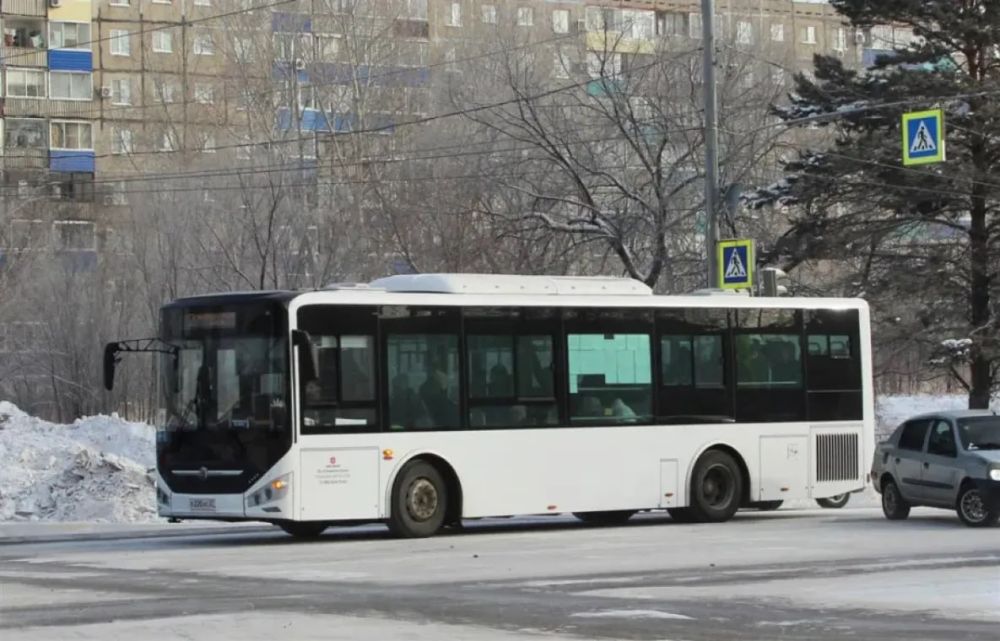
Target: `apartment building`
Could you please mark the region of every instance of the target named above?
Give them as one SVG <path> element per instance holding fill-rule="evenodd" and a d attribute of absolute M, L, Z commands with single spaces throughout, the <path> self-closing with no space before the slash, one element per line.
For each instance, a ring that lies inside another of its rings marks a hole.
<path fill-rule="evenodd" d="M 504 27 L 537 44 L 556 78 L 566 70 L 555 40 L 576 38 L 592 51 L 607 49 L 613 33 L 615 53 L 625 58 L 652 53 L 658 38 L 701 40 L 701 17 L 699 0 L 458 0 L 296 0 L 292 3 L 258 0 L 3 0 L 0 9 L 3 33 L 0 133 L 5 247 L 49 248 L 72 254 L 81 265 L 92 264 L 103 239 L 140 192 L 128 177 L 249 163 L 264 150 L 287 149 L 286 156 L 299 159 L 307 175 L 320 176 L 326 135 L 364 129 L 391 139 L 394 120 L 436 113 L 438 79 L 456 70 L 461 61 L 482 52 L 482 33 Z M 808 68 L 815 52 L 835 53 L 854 66 L 873 59 L 875 49 L 887 48 L 885 31 L 854 33 L 825 2 L 781 0 L 717 0 L 719 37 L 745 46 L 768 44 L 786 71 Z M 570 62 L 586 69 L 587 59 Z"/>

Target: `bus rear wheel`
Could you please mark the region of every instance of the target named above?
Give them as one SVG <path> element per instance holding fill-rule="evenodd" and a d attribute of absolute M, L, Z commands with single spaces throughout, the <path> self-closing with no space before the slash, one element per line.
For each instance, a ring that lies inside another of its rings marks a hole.
<path fill-rule="evenodd" d="M 322 522 L 313 522 L 305 521 L 301 522 L 293 521 L 286 521 L 278 524 L 281 529 L 288 534 L 296 538 L 307 539 L 311 539 L 319 537 L 327 528 L 329 524 Z"/>
<path fill-rule="evenodd" d="M 432 465 L 425 461 L 419 460 L 407 464 L 400 473 L 393 487 L 388 525 L 393 535 L 403 538 L 420 538 L 432 536 L 442 527 L 445 519 L 448 502 L 448 488 L 440 472 Z"/>
<path fill-rule="evenodd" d="M 582 522 L 595 525 L 618 525 L 626 522 L 636 513 L 632 510 L 619 510 L 617 511 L 574 512 L 573 515 Z"/>
<path fill-rule="evenodd" d="M 699 458 L 695 465 L 691 483 L 691 499 L 689 508 L 695 520 L 703 522 L 720 522 L 729 520 L 738 510 L 743 492 L 743 485 L 741 471 L 732 456 L 719 450 L 710 450 Z"/>

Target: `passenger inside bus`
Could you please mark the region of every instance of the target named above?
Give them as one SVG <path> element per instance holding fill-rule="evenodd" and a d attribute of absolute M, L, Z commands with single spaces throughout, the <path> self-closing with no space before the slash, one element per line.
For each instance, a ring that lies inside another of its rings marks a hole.
<path fill-rule="evenodd" d="M 431 425 L 435 427 L 459 427 L 458 405 L 449 397 L 448 382 L 448 376 L 444 368 L 439 363 L 435 363 L 430 366 L 430 371 L 420 389 L 420 397 L 423 402 L 431 421 Z"/>

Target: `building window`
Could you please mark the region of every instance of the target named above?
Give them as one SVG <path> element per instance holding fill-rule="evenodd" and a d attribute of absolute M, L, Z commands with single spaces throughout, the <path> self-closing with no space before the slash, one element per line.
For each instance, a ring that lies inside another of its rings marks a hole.
<path fill-rule="evenodd" d="M 250 160 L 252 157 L 252 153 L 253 144 L 250 136 L 244 136 L 241 144 L 236 147 L 236 157 L 240 160 Z"/>
<path fill-rule="evenodd" d="M 461 3 L 457 2 L 452 2 L 446 15 L 445 22 L 446 26 L 459 27 L 462 25 L 461 8 Z"/>
<path fill-rule="evenodd" d="M 91 100 L 93 96 L 92 73 L 53 71 L 50 74 L 50 89 L 49 96 L 53 99 L 82 100 Z"/>
<path fill-rule="evenodd" d="M 569 10 L 554 10 L 552 13 L 552 29 L 554 33 L 564 34 L 569 32 Z"/>
<path fill-rule="evenodd" d="M 68 48 L 90 49 L 90 23 L 51 22 L 50 25 L 50 47 L 55 49 Z"/>
<path fill-rule="evenodd" d="M 254 103 L 254 95 L 251 89 L 242 89 L 237 98 L 236 108 L 240 111 L 247 111 Z"/>
<path fill-rule="evenodd" d="M 193 52 L 197 55 L 214 55 L 214 45 L 211 34 L 202 32 L 204 33 L 196 33 L 194 37 L 193 48 Z"/>
<path fill-rule="evenodd" d="M 805 44 L 817 44 L 816 35 L 816 26 L 807 26 L 802 29 L 802 42 Z"/>
<path fill-rule="evenodd" d="M 163 53 L 172 53 L 172 34 L 165 30 L 154 31 L 152 35 L 152 48 L 154 52 Z"/>
<path fill-rule="evenodd" d="M 153 4 L 168 4 L 166 5 L 172 4 L 172 0 L 152 0 Z"/>
<path fill-rule="evenodd" d="M 116 181 L 111 184 L 111 192 L 110 196 L 111 204 L 117 206 L 124 206 L 128 204 L 126 186 L 124 181 Z"/>
<path fill-rule="evenodd" d="M 13 250 L 22 250 L 40 249 L 47 246 L 48 242 L 46 238 L 46 225 L 42 220 L 34 219 L 13 219 L 10 225 L 10 238 L 6 244 Z M 21 180 L 18 186 L 18 190 L 20 198 L 27 198 L 30 190 L 28 182 Z M 22 185 L 24 188 L 22 194 Z"/>
<path fill-rule="evenodd" d="M 130 34 L 127 30 L 112 29 L 109 33 L 110 47 L 111 55 L 122 56 L 130 56 Z"/>
<path fill-rule="evenodd" d="M 16 119 L 7 118 L 4 122 L 4 145 L 7 150 L 20 149 L 35 149 L 42 150 L 48 148 L 45 121 L 40 119 Z"/>
<path fill-rule="evenodd" d="M 46 94 L 45 87 L 45 75 L 44 71 L 37 70 L 8 68 L 7 73 L 7 79 L 6 96 L 13 97 L 44 98 Z"/>
<path fill-rule="evenodd" d="M 569 63 L 564 57 L 561 51 L 555 51 L 553 54 L 553 77 L 561 79 L 567 79 L 570 77 L 569 70 Z"/>
<path fill-rule="evenodd" d="M 200 152 L 205 153 L 216 153 L 216 145 L 214 135 L 210 133 L 206 133 L 201 136 Z"/>
<path fill-rule="evenodd" d="M 427 21 L 428 12 L 427 9 L 427 0 L 406 0 L 405 17 L 410 20 Z"/>
<path fill-rule="evenodd" d="M 112 141 L 112 154 L 116 155 L 131 154 L 133 151 L 133 133 L 130 129 L 114 127 L 112 131 L 113 138 Z"/>
<path fill-rule="evenodd" d="M 233 45 L 235 57 L 238 62 L 245 63 L 253 60 L 253 42 L 250 38 L 244 37 L 236 37 L 233 41 Z"/>
<path fill-rule="evenodd" d="M 753 43 L 753 33 L 752 24 L 747 21 L 739 21 L 737 24 L 737 40 L 738 44 L 748 45 Z"/>
<path fill-rule="evenodd" d="M 316 54 L 319 61 L 331 61 L 337 58 L 340 48 L 340 36 L 323 34 L 321 35 L 316 35 Z"/>
<path fill-rule="evenodd" d="M 112 104 L 119 105 L 131 105 L 131 84 L 129 79 L 115 79 L 111 81 L 112 93 Z"/>
<path fill-rule="evenodd" d="M 66 251 L 94 251 L 96 247 L 95 223 L 86 221 L 56 221 L 53 225 L 56 249 Z"/>
<path fill-rule="evenodd" d="M 780 23 L 770 25 L 771 40 L 775 42 L 784 42 L 784 24 Z"/>
<path fill-rule="evenodd" d="M 174 102 L 174 86 L 170 82 L 163 80 L 154 80 L 154 95 L 156 99 L 163 103 L 170 103 Z"/>
<path fill-rule="evenodd" d="M 518 26 L 533 26 L 533 8 L 529 7 L 519 7 L 517 11 L 517 22 Z"/>
<path fill-rule="evenodd" d="M 587 53 L 587 65 L 589 75 L 593 78 L 616 78 L 621 74 L 622 68 L 622 59 L 620 54 L 614 53 L 600 53 L 591 51 Z"/>
<path fill-rule="evenodd" d="M 51 148 L 69 150 L 93 150 L 92 135 L 92 124 L 87 122 L 53 121 L 50 127 Z"/>
<path fill-rule="evenodd" d="M 172 130 L 168 130 L 162 133 L 160 138 L 159 151 L 164 152 L 175 152 L 178 148 L 177 140 L 175 134 Z"/>
<path fill-rule="evenodd" d="M 214 103 L 214 88 L 212 85 L 200 83 L 196 83 L 194 89 L 194 98 L 197 103 L 202 104 L 210 104 Z"/>
<path fill-rule="evenodd" d="M 497 7 L 494 5 L 482 5 L 481 9 L 482 13 L 482 22 L 486 24 L 497 24 Z"/>
<path fill-rule="evenodd" d="M 695 13 L 688 13 L 688 36 L 692 39 L 701 39 L 703 36 L 703 32 L 702 15 Z"/>
<path fill-rule="evenodd" d="M 456 52 L 454 47 L 448 47 L 444 53 L 444 59 L 446 71 L 451 72 L 458 72 L 459 70 L 456 61 Z"/>
<path fill-rule="evenodd" d="M 835 35 L 833 49 L 838 52 L 843 53 L 847 47 L 847 38 L 846 29 L 841 27 L 836 30 Z"/>
<path fill-rule="evenodd" d="M 110 6 L 115 6 L 126 7 L 130 6 L 130 0 L 110 0 Z"/>
<path fill-rule="evenodd" d="M 211 6 L 211 0 L 194 0 L 193 3 L 196 6 Z"/>

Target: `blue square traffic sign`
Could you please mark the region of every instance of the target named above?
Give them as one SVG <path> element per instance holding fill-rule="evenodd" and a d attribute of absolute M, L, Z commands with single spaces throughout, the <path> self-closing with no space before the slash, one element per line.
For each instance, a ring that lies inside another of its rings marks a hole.
<path fill-rule="evenodd" d="M 753 240 L 728 240 L 719 242 L 718 255 L 719 287 L 723 289 L 748 289 L 752 287 L 753 261 Z"/>
<path fill-rule="evenodd" d="M 902 126 L 903 164 L 907 166 L 934 163 L 943 161 L 945 157 L 943 114 L 941 109 L 903 114 Z"/>

